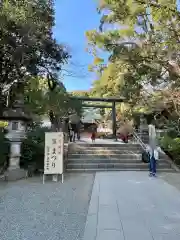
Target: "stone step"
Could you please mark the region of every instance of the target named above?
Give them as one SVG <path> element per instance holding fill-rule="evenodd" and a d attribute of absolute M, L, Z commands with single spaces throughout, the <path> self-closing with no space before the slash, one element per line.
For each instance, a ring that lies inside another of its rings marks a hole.
<path fill-rule="evenodd" d="M 112 154 L 92 153 L 94 154 L 85 153 L 81 154 L 77 153 L 72 153 L 68 155 L 68 158 L 69 160 L 73 159 L 73 160 L 77 159 L 92 160 L 94 159 L 99 160 L 103 159 L 116 160 L 124 160 L 128 159 L 135 160 L 140 160 L 141 162 L 142 157 L 141 153 L 134 153 L 130 154 L 128 153 L 114 154 L 110 153 Z M 168 160 L 167 156 L 163 155 L 160 155 L 159 160 L 162 161 L 166 161 Z"/>
<path fill-rule="evenodd" d="M 108 154 L 97 153 L 91 154 L 85 152 L 84 154 L 80 154 L 74 153 L 72 155 L 72 153 L 68 155 L 68 159 L 90 159 L 88 160 L 97 159 L 107 159 L 105 158 L 112 159 L 116 159 L 114 160 L 119 159 L 141 159 L 141 154 L 131 154 L 127 153 L 117 154 L 108 153 Z"/>
<path fill-rule="evenodd" d="M 140 146 L 140 144 L 136 142 L 123 143 L 119 142 L 118 143 L 116 142 L 112 143 L 114 142 L 110 143 L 87 143 L 79 142 L 81 143 L 75 142 L 77 143 L 70 143 L 67 145 L 72 146 L 86 146 L 97 147 L 101 147 L 108 146 L 113 147 L 128 146 Z"/>
<path fill-rule="evenodd" d="M 69 145 L 68 150 L 68 160 L 66 166 L 68 172 L 85 172 L 108 171 L 148 171 L 148 164 L 143 163 L 141 160 L 142 149 L 140 145 L 136 143 L 120 144 L 80 144 L 74 143 Z M 160 154 L 160 160 L 157 167 L 158 171 L 167 172 L 175 172 L 175 170 L 171 168 L 171 163 L 167 161 L 167 156 Z"/>
<path fill-rule="evenodd" d="M 138 154 L 141 155 L 142 151 L 140 150 L 136 150 L 130 151 L 129 149 L 127 150 L 116 150 L 112 151 L 108 150 L 100 151 L 87 150 L 81 151 L 69 151 L 68 154 L 69 156 L 74 155 L 89 155 L 93 156 L 96 155 L 98 156 L 105 155 L 103 156 L 114 155 L 131 154 L 138 155 Z"/>
<path fill-rule="evenodd" d="M 89 148 L 91 149 L 68 149 L 68 152 L 71 153 L 88 153 L 90 154 L 95 153 L 93 154 L 98 153 L 103 153 L 105 154 L 110 153 L 114 153 L 118 154 L 125 153 L 125 154 L 130 153 L 130 154 L 135 153 L 142 153 L 143 150 L 141 149 L 135 149 L 137 148 L 133 149 L 124 148 L 118 149 L 93 149 Z"/>
<path fill-rule="evenodd" d="M 130 163 L 134 164 L 138 163 L 142 163 L 143 164 L 143 162 L 141 160 L 141 158 L 135 159 L 110 159 L 106 158 L 100 159 L 96 158 L 92 159 L 80 158 L 82 159 L 72 158 L 70 159 L 68 159 L 67 163 L 69 164 L 78 163 L 82 164 L 91 163 L 116 163 L 114 164 L 119 163 L 123 164 Z M 160 164 L 163 164 L 161 163 L 168 165 L 166 166 L 171 166 L 171 163 L 165 160 L 160 160 Z"/>
<path fill-rule="evenodd" d="M 124 150 L 129 151 L 142 151 L 142 148 L 140 147 L 129 147 L 125 146 L 121 147 L 110 147 L 106 146 L 108 147 L 78 147 L 74 148 L 73 146 L 73 148 L 69 147 L 68 149 L 70 152 L 73 151 L 96 151 L 94 152 L 103 151 L 120 151 Z"/>
<path fill-rule="evenodd" d="M 82 149 L 92 149 L 90 148 L 95 149 L 141 149 L 141 146 L 138 144 L 70 144 L 68 147 L 69 150 L 76 149 L 77 151 L 77 149 L 81 150 Z"/>
<path fill-rule="evenodd" d="M 141 162 L 139 163 L 106 163 L 68 163 L 67 165 L 67 169 L 97 169 L 101 168 L 108 169 L 116 168 L 121 169 L 148 169 L 148 164 L 142 163 Z M 170 168 L 170 165 L 165 164 L 161 163 L 162 164 L 158 164 L 157 169 L 163 169 Z"/>
<path fill-rule="evenodd" d="M 116 171 L 146 171 L 148 175 L 148 168 L 146 169 L 130 168 L 129 169 L 125 168 L 124 169 L 122 168 L 118 169 L 120 168 L 109 168 L 107 169 L 103 168 L 99 168 L 97 169 L 67 169 L 67 172 L 71 172 L 69 173 L 74 172 L 79 173 L 83 172 L 90 173 L 100 172 L 109 171 L 107 172 L 113 171 L 111 172 Z M 163 172 L 167 173 L 165 172 L 169 173 L 173 173 L 176 171 L 173 169 L 169 168 L 166 168 L 162 169 L 158 169 L 157 173 L 163 173 L 161 172 L 165 173 Z"/>

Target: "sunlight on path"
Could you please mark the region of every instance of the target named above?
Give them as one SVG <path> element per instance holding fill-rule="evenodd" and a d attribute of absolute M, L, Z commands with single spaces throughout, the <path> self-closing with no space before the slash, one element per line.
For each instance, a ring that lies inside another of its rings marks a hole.
<path fill-rule="evenodd" d="M 180 240 L 180 193 L 178 190 L 162 180 L 158 178 L 149 178 L 146 172 L 120 172 L 112 173 L 97 173 L 96 175 L 87 218 L 85 231 L 84 240 L 161 240 Z"/>

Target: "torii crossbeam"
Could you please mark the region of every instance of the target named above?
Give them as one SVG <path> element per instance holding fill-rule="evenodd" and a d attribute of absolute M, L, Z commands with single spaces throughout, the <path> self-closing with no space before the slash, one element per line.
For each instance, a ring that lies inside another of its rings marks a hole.
<path fill-rule="evenodd" d="M 117 140 L 116 131 L 116 103 L 119 103 L 124 102 L 125 99 L 122 97 L 117 98 L 113 97 L 104 98 L 94 97 L 86 97 L 72 96 L 71 99 L 75 99 L 79 100 L 83 102 L 103 102 L 112 103 L 112 105 L 102 105 L 82 104 L 83 107 L 104 108 L 112 108 L 112 120 L 113 124 L 112 125 L 113 135 L 116 140 Z"/>

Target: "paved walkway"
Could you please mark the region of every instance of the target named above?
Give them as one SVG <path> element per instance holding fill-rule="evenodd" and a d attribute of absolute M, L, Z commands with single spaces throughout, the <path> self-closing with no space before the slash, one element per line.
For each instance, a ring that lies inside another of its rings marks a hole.
<path fill-rule="evenodd" d="M 170 185 L 160 178 L 149 178 L 145 172 L 118 172 L 116 173 L 97 173 L 95 179 L 85 229 L 84 240 L 180 240 L 180 192 L 174 187 Z"/>
<path fill-rule="evenodd" d="M 97 138 L 93 144 L 127 144 L 125 143 L 119 139 L 120 140 L 116 141 L 113 139 L 101 139 Z M 91 138 L 86 136 L 87 137 L 83 136 L 80 141 L 76 141 L 76 143 L 80 144 L 83 143 L 81 144 L 86 143 L 91 144 L 92 142 Z M 130 141 L 128 142 L 130 143 L 134 143 L 136 142 Z"/>

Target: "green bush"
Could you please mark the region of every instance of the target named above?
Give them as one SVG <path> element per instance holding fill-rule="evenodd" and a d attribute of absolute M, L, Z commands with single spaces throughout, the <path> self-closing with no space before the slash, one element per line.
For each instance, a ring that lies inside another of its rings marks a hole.
<path fill-rule="evenodd" d="M 180 165 L 180 139 L 179 137 L 175 138 L 173 138 L 167 135 L 166 135 L 160 139 L 160 143 L 161 147 L 171 155 L 176 164 Z"/>
<path fill-rule="evenodd" d="M 45 132 L 49 132 L 50 130 L 47 128 L 42 128 L 38 127 L 29 132 L 28 131 L 27 137 L 22 144 L 21 149 L 21 155 L 20 164 L 21 168 L 27 169 L 32 168 L 35 170 L 45 169 L 44 168 L 44 152 L 45 136 Z"/>
<path fill-rule="evenodd" d="M 167 124 L 166 122 L 167 135 L 172 138 L 180 137 L 180 133 L 179 128 L 180 130 L 180 124 L 179 119 L 170 119 L 172 120 L 168 120 Z"/>
<path fill-rule="evenodd" d="M 3 130 L 4 129 L 0 129 L 0 173 L 1 173 L 5 170 L 6 170 L 9 164 L 9 160 L 10 146 L 9 140 L 5 138 L 5 134 Z"/>

